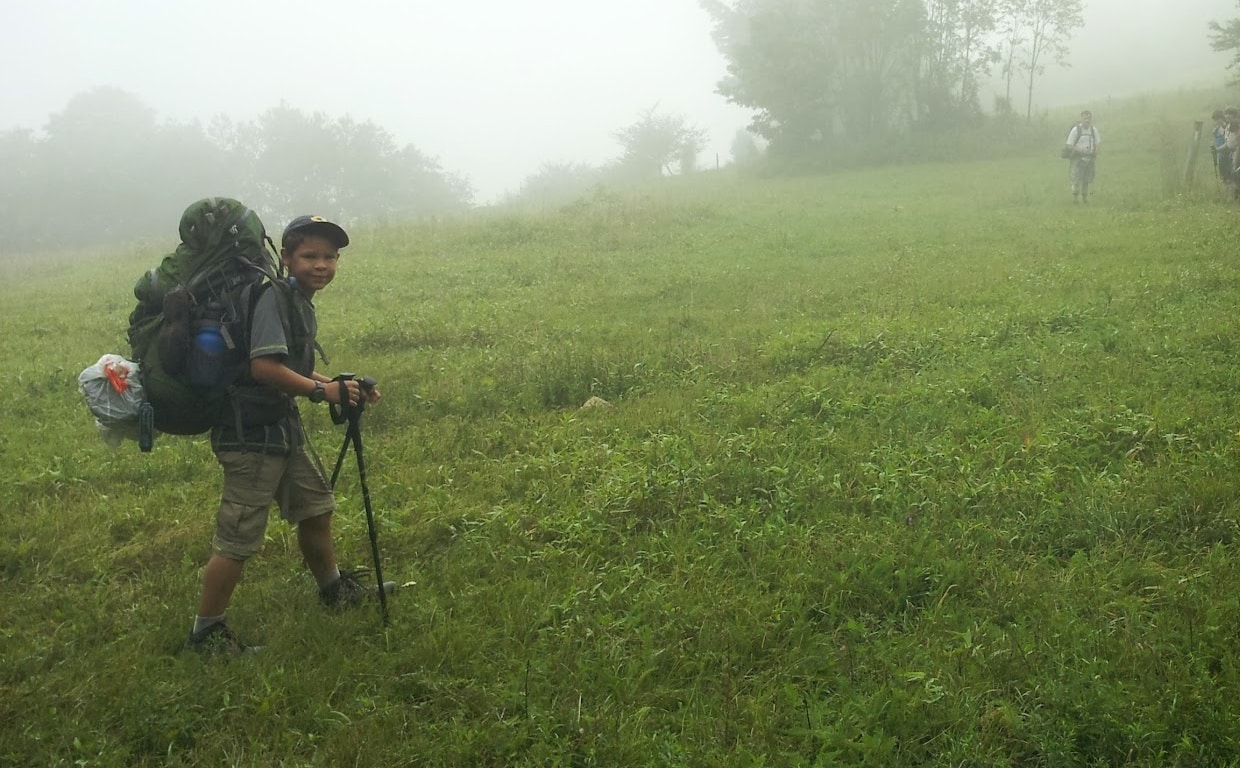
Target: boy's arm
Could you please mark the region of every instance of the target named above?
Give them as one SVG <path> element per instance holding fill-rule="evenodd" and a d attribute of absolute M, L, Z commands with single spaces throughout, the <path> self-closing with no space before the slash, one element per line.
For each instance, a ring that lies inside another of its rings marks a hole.
<path fill-rule="evenodd" d="M 252 378 L 257 382 L 293 396 L 309 396 L 315 389 L 316 382 L 327 384 L 331 380 L 316 372 L 310 377 L 303 376 L 284 365 L 281 357 L 276 355 L 254 357 L 250 362 Z M 341 390 L 339 385 L 324 387 L 325 401 L 337 405 L 341 405 Z M 360 396 L 360 384 L 356 381 L 346 381 L 345 386 L 350 404 L 357 404 Z"/>

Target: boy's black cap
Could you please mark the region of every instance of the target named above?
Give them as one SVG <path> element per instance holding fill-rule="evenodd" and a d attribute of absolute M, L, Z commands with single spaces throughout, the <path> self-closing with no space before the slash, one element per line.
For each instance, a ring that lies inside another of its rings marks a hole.
<path fill-rule="evenodd" d="M 282 236 L 282 245 L 286 242 L 290 234 L 294 232 L 303 232 L 307 234 L 315 234 L 325 236 L 338 248 L 343 248 L 349 244 L 349 238 L 344 229 L 338 225 L 321 216 L 315 215 L 302 215 L 292 220 L 286 227 Z"/>

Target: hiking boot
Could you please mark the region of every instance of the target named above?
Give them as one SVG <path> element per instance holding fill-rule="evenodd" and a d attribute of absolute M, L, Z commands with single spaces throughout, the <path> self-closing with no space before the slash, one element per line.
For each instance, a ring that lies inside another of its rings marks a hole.
<path fill-rule="evenodd" d="M 379 597 L 379 588 L 375 586 L 366 586 L 359 581 L 358 576 L 367 573 L 366 569 L 348 570 L 342 569 L 338 580 L 328 586 L 320 588 L 319 593 L 320 602 L 329 609 L 340 610 L 355 607 Z M 396 584 L 392 581 L 385 581 L 382 586 L 384 593 L 389 595 L 396 590 Z"/>
<path fill-rule="evenodd" d="M 196 652 L 204 657 L 232 657 L 246 655 L 259 650 L 261 646 L 245 646 L 225 622 L 221 621 L 210 625 L 197 632 L 191 632 L 184 645 L 184 649 Z"/>

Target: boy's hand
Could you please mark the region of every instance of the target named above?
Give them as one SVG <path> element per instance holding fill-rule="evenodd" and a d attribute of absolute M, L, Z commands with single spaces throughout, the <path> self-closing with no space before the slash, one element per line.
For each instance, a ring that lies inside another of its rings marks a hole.
<path fill-rule="evenodd" d="M 362 394 L 365 398 L 367 403 L 373 403 L 378 402 L 381 398 L 381 394 L 377 388 L 377 382 L 373 379 L 369 377 L 363 377 L 359 380 L 361 383 L 361 390 Z"/>
<path fill-rule="evenodd" d="M 326 382 L 326 401 L 331 404 L 339 406 L 356 406 L 362 403 L 375 403 L 381 398 L 381 394 L 377 388 L 375 381 L 368 377 L 357 377 L 351 374 L 344 374 L 341 376 Z"/>
<path fill-rule="evenodd" d="M 325 383 L 325 399 L 328 403 L 339 406 L 345 405 L 352 406 L 360 402 L 362 396 L 360 383 L 353 379 L 338 379 Z"/>

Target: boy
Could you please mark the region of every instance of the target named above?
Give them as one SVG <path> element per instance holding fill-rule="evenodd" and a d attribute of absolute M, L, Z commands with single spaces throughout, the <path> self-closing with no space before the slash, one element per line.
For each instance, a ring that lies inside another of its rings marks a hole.
<path fill-rule="evenodd" d="M 1074 203 L 1079 202 L 1088 203 L 1089 186 L 1095 179 L 1097 149 L 1100 142 L 1098 131 L 1092 123 L 1092 111 L 1085 110 L 1080 113 L 1080 121 L 1071 128 L 1065 143 L 1071 150 L 1069 169 Z"/>
<path fill-rule="evenodd" d="M 331 531 L 334 497 L 321 471 L 308 454 L 304 430 L 293 397 L 304 396 L 312 402 L 355 405 L 380 399 L 377 389 L 362 390 L 358 381 L 335 382 L 314 370 L 317 325 L 312 299 L 334 279 L 340 250 L 350 242 L 342 227 L 316 215 L 295 218 L 282 234 L 281 257 L 292 289 L 272 285 L 261 294 L 250 322 L 250 382 L 236 388 L 232 404 L 235 417 L 212 429 L 212 447 L 225 474 L 211 556 L 205 568 L 197 616 L 185 646 L 201 653 L 240 654 L 253 649 L 243 645 L 223 618 L 246 561 L 261 549 L 271 504 L 275 501 L 285 519 L 296 526 L 299 549 L 318 584 L 320 601 L 330 608 L 350 607 L 377 593 L 377 588 L 364 588 L 353 574 L 337 568 Z M 391 592 L 395 584 L 387 581 L 381 588 Z"/>

